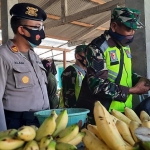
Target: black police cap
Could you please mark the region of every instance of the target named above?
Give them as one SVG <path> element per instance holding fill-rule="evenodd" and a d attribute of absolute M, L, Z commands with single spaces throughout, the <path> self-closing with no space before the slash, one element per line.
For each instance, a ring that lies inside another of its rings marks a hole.
<path fill-rule="evenodd" d="M 10 14 L 11 16 L 15 16 L 21 18 L 32 20 L 42 21 L 46 20 L 47 16 L 45 12 L 39 7 L 33 4 L 29 3 L 18 3 L 14 5 L 10 10 Z"/>

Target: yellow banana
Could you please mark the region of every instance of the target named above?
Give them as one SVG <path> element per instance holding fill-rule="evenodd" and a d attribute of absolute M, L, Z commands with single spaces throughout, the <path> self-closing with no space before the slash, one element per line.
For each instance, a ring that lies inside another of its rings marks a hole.
<path fill-rule="evenodd" d="M 56 120 L 58 116 L 55 110 L 52 110 L 51 114 L 54 115 L 55 120 Z"/>
<path fill-rule="evenodd" d="M 56 129 L 53 134 L 53 137 L 56 137 L 59 133 L 61 131 L 65 129 L 68 123 L 68 116 L 67 111 L 65 108 L 58 116 L 56 120 Z"/>
<path fill-rule="evenodd" d="M 34 140 L 30 140 L 32 141 L 28 141 L 25 146 L 23 150 L 39 150 L 39 148 L 38 143 Z"/>
<path fill-rule="evenodd" d="M 46 150 L 57 150 L 55 149 L 56 147 L 56 142 L 54 140 L 50 141 L 50 142 L 46 148 Z"/>
<path fill-rule="evenodd" d="M 18 147 L 24 146 L 22 145 L 26 142 L 20 139 L 16 139 L 15 137 L 3 137 L 5 138 L 0 138 L 0 149 L 6 150 L 10 150 L 20 148 Z"/>
<path fill-rule="evenodd" d="M 142 126 L 145 127 L 150 128 L 150 121 L 146 120 L 145 119 L 142 123 Z"/>
<path fill-rule="evenodd" d="M 0 138 L 2 138 L 8 136 L 12 136 L 16 134 L 17 130 L 15 129 L 9 129 L 5 131 L 1 131 L 0 134 Z"/>
<path fill-rule="evenodd" d="M 126 107 L 125 106 L 124 112 L 127 117 L 131 120 L 135 121 L 139 123 L 141 123 L 141 121 L 134 111 L 130 108 Z"/>
<path fill-rule="evenodd" d="M 34 125 L 30 125 L 36 132 L 38 129 L 39 128 Z"/>
<path fill-rule="evenodd" d="M 102 139 L 99 133 L 96 125 L 94 125 L 88 124 L 87 127 L 87 129 L 91 132 L 97 137 L 100 139 Z"/>
<path fill-rule="evenodd" d="M 110 149 L 119 150 L 127 150 L 127 145 L 126 145 L 116 127 L 116 126 L 112 120 L 109 113 L 103 105 L 98 101 L 96 103 L 95 101 L 94 110 L 94 116 L 99 133 L 102 138 L 102 139 L 107 145 Z"/>
<path fill-rule="evenodd" d="M 135 134 L 135 129 L 136 129 L 141 126 L 141 124 L 135 121 L 131 121 L 129 125 L 129 128 L 133 138 L 135 142 L 139 142 L 139 141 Z"/>
<path fill-rule="evenodd" d="M 90 150 L 110 150 L 110 148 L 101 140 L 96 137 L 93 133 L 86 129 L 83 129 L 80 131 L 85 132 L 85 136 L 83 138 L 83 142 L 86 148 Z"/>
<path fill-rule="evenodd" d="M 37 131 L 37 133 L 35 139 L 36 141 L 40 141 L 42 138 L 43 137 L 48 135 L 52 135 L 55 130 L 56 126 L 56 122 L 54 116 L 55 115 L 50 115 L 48 118 L 47 117 Z"/>
<path fill-rule="evenodd" d="M 69 126 L 65 129 L 59 133 L 60 134 L 56 137 L 56 141 L 59 142 L 68 143 L 68 142 L 76 137 L 79 131 L 79 126 L 76 124 Z"/>
<path fill-rule="evenodd" d="M 80 132 L 75 136 L 76 137 L 71 140 L 72 141 L 66 142 L 69 144 L 76 145 L 77 146 L 82 140 L 85 135 L 85 133 L 84 132 Z"/>
<path fill-rule="evenodd" d="M 86 146 L 84 149 L 85 150 L 89 150 Z"/>
<path fill-rule="evenodd" d="M 116 110 L 112 110 L 111 113 L 111 114 L 117 118 L 118 119 L 124 122 L 125 122 L 128 126 L 131 120 L 123 114 L 120 112 Z"/>
<path fill-rule="evenodd" d="M 24 148 L 24 146 L 22 146 L 16 149 L 14 150 L 23 150 Z"/>
<path fill-rule="evenodd" d="M 116 123 L 118 119 L 119 118 L 117 118 L 114 116 L 110 114 L 110 118 L 111 117 L 113 122 L 116 124 Z"/>
<path fill-rule="evenodd" d="M 39 148 L 41 149 L 46 148 L 49 144 L 51 140 L 53 140 L 52 136 L 50 135 L 46 135 L 48 136 L 43 137 L 41 140 L 39 144 Z"/>
<path fill-rule="evenodd" d="M 140 119 L 143 123 L 144 120 L 148 120 L 149 122 L 149 116 L 147 112 L 143 111 L 141 111 L 140 114 Z"/>
<path fill-rule="evenodd" d="M 134 146 L 135 142 L 133 139 L 128 126 L 125 122 L 119 120 L 116 122 L 116 126 L 119 132 L 125 141 L 127 141 L 130 145 Z"/>
<path fill-rule="evenodd" d="M 77 147 L 74 145 L 69 144 L 67 143 L 57 142 L 56 145 L 56 150 L 77 150 Z"/>
<path fill-rule="evenodd" d="M 30 141 L 34 139 L 36 135 L 36 132 L 34 128 L 30 126 L 21 126 L 23 127 L 19 128 L 16 134 L 16 136 L 25 141 Z"/>

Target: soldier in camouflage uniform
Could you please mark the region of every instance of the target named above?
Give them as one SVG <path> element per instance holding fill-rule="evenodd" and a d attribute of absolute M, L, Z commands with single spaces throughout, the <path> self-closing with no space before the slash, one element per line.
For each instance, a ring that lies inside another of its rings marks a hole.
<path fill-rule="evenodd" d="M 131 58 L 131 54 L 129 44 L 133 41 L 135 30 L 143 27 L 143 26 L 139 19 L 140 12 L 137 10 L 126 8 L 115 8 L 112 14 L 110 26 L 110 29 L 103 34 L 92 41 L 86 48 L 87 73 L 82 83 L 80 94 L 78 100 L 77 107 L 90 109 L 90 113 L 89 116 L 93 117 L 94 101 L 98 100 L 104 105 L 106 109 L 110 111 L 113 109 L 115 109 L 121 112 L 124 112 L 124 107 L 126 106 L 132 108 L 132 94 L 142 94 L 147 92 L 150 88 L 149 84 L 149 80 L 138 75 L 133 73 L 132 69 Z M 147 83 L 147 86 L 144 84 Z"/>
<path fill-rule="evenodd" d="M 71 65 L 66 68 L 63 72 L 61 77 L 62 79 L 62 92 L 60 98 L 60 107 L 65 107 L 69 108 L 76 107 L 76 101 L 77 101 L 80 90 L 82 83 L 82 81 L 85 75 L 86 71 L 85 63 L 86 65 L 85 56 L 85 49 L 86 45 L 80 45 L 76 47 L 75 52 L 75 57 L 76 61 L 74 65 Z"/>

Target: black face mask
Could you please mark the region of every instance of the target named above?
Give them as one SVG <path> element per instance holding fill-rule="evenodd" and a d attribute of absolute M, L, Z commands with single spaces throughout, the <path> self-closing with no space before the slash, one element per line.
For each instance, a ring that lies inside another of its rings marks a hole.
<path fill-rule="evenodd" d="M 84 64 L 85 58 L 85 57 L 79 54 L 78 55 L 83 59 L 77 59 L 85 68 L 86 64 Z"/>
<path fill-rule="evenodd" d="M 43 29 L 39 30 L 41 31 L 37 30 L 33 30 L 26 27 L 23 27 L 30 33 L 30 37 L 28 37 L 24 35 L 22 35 L 29 43 L 31 46 L 31 47 L 35 47 L 41 44 L 43 38 L 44 39 L 45 38 L 45 34 Z"/>
<path fill-rule="evenodd" d="M 122 35 L 118 33 L 114 32 L 110 29 L 109 32 L 109 34 L 119 42 L 120 42 L 122 46 L 126 46 L 133 42 L 134 36 L 135 35 L 127 35 L 129 36 Z"/>

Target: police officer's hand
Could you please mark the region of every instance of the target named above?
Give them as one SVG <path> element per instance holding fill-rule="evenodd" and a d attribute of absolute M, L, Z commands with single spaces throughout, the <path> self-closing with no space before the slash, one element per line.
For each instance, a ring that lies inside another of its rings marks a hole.
<path fill-rule="evenodd" d="M 144 80 L 140 80 L 135 86 L 129 89 L 129 93 L 132 94 L 145 94 L 149 91 L 150 87 L 150 85 L 146 85 L 145 81 Z"/>

